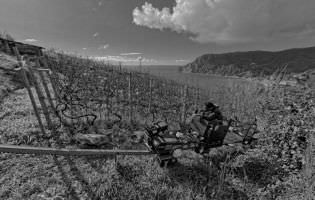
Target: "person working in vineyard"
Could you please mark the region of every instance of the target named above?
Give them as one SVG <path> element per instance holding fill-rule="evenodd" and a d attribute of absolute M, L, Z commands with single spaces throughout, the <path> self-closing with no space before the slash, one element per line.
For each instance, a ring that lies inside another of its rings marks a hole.
<path fill-rule="evenodd" d="M 202 113 L 201 119 L 204 120 L 205 120 L 209 123 L 213 124 L 222 122 L 223 118 L 223 116 L 220 110 L 219 111 L 219 106 L 211 102 L 207 102 L 206 104 L 205 102 L 205 109 Z"/>
<path fill-rule="evenodd" d="M 205 142 L 206 141 L 208 141 L 211 135 L 212 134 L 216 131 L 219 125 L 222 125 L 223 117 L 223 116 L 217 105 L 212 103 L 213 102 L 207 102 L 205 105 L 206 109 L 205 110 L 202 114 L 201 119 L 201 123 L 203 123 L 206 125 L 206 129 L 204 133 Z"/>
<path fill-rule="evenodd" d="M 199 114 L 193 116 L 190 123 L 192 130 L 197 133 L 200 137 L 206 139 L 210 136 L 217 126 L 222 124 L 223 116 L 217 105 L 211 102 L 206 102 L 205 105 L 205 109 L 201 110 Z"/>

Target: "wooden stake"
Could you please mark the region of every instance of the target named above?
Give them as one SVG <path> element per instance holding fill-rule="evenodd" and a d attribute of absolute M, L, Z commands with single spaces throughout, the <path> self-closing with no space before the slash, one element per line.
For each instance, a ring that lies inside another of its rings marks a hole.
<path fill-rule="evenodd" d="M 132 79 L 132 75 L 130 71 L 128 81 L 128 92 L 129 108 L 129 122 L 132 122 L 133 113 L 132 112 L 132 90 L 131 92 L 132 88 L 130 87 L 132 87 L 131 83 Z"/>
<path fill-rule="evenodd" d="M 306 186 L 305 197 L 306 195 L 306 200 L 313 200 L 314 194 L 313 196 L 313 191 L 315 179 L 313 175 L 313 150 L 314 152 L 313 147 L 315 141 L 314 134 L 315 134 L 314 131 L 311 131 L 309 137 L 308 145 L 306 151 L 306 155 L 305 176 L 307 185 Z"/>
<path fill-rule="evenodd" d="M 110 88 L 110 84 L 109 77 L 107 77 L 108 79 L 106 87 L 107 94 L 106 95 L 106 120 L 109 120 L 109 100 Z"/>
<path fill-rule="evenodd" d="M 199 106 L 200 106 L 202 102 L 201 90 L 198 86 L 197 93 L 197 106 Z M 197 107 L 197 108 L 198 108 L 199 107 Z"/>
<path fill-rule="evenodd" d="M 197 106 L 198 102 L 197 104 L 198 100 L 197 93 L 197 89 L 195 86 L 193 89 L 194 103 L 194 110 L 198 109 L 197 108 Z"/>
<path fill-rule="evenodd" d="M 183 123 L 185 123 L 186 119 L 186 105 L 187 89 L 188 89 L 187 85 L 184 85 L 182 89 L 182 106 L 181 121 Z"/>
<path fill-rule="evenodd" d="M 122 70 L 122 62 L 119 62 L 119 71 L 121 74 Z"/>
<path fill-rule="evenodd" d="M 152 99 L 152 88 L 153 82 L 152 84 L 153 81 L 150 77 L 149 80 L 149 89 L 150 95 L 149 93 L 150 97 L 149 95 L 149 100 L 148 113 L 151 113 Z"/>

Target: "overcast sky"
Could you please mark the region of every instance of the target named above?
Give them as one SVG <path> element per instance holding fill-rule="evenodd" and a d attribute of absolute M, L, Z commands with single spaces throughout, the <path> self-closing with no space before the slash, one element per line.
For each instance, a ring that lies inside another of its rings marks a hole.
<path fill-rule="evenodd" d="M 92 56 L 117 62 L 122 61 L 126 64 L 136 64 L 141 56 L 145 64 L 171 64 L 182 65 L 205 53 L 216 53 L 236 51 L 261 50 L 279 50 L 289 48 L 315 46 L 315 0 L 0 0 L 0 31 L 8 31 L 15 39 L 46 47 L 51 47 L 88 56 Z"/>

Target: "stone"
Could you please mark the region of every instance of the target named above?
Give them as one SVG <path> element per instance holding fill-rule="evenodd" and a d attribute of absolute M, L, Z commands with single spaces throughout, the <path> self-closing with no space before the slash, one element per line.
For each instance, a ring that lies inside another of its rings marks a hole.
<path fill-rule="evenodd" d="M 111 140 L 108 136 L 100 134 L 77 134 L 74 139 L 79 143 L 83 145 L 87 145 L 100 146 L 107 144 L 111 142 Z"/>

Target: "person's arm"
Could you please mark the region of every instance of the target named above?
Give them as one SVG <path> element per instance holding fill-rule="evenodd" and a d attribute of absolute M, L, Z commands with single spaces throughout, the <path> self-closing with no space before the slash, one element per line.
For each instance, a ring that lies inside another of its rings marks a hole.
<path fill-rule="evenodd" d="M 211 121 L 215 119 L 216 119 L 216 113 L 214 112 L 209 113 L 211 112 L 204 112 L 201 117 L 203 119 L 208 120 L 206 121 Z"/>
<path fill-rule="evenodd" d="M 218 120 L 222 120 L 223 118 L 222 113 L 217 109 L 213 112 L 205 112 L 202 114 L 202 118 L 208 121 L 211 121 L 216 119 Z"/>

